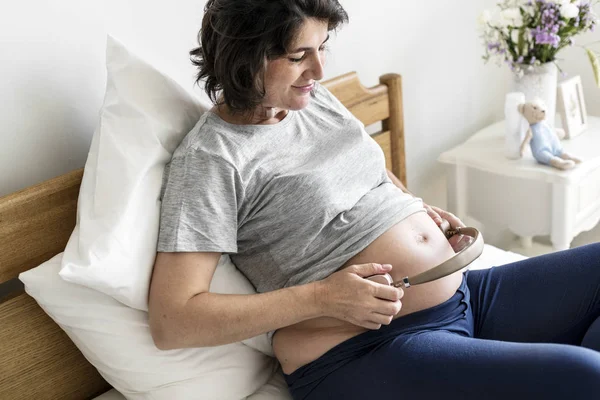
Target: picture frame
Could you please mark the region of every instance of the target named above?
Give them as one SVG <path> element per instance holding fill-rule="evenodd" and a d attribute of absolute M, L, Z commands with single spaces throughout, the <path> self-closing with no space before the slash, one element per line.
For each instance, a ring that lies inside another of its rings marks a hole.
<path fill-rule="evenodd" d="M 582 82 L 580 76 L 576 76 L 560 83 L 558 89 L 558 98 L 559 110 L 561 117 L 563 128 L 565 132 L 565 139 L 571 139 L 583 133 L 587 129 L 588 120 L 583 93 Z"/>

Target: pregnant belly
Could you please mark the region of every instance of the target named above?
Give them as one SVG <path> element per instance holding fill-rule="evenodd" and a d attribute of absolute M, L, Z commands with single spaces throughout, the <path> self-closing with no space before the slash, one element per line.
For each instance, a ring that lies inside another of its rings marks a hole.
<path fill-rule="evenodd" d="M 357 264 L 370 263 L 391 264 L 393 268 L 391 274 L 395 281 L 405 276 L 411 276 L 432 268 L 455 254 L 445 237 L 430 217 L 423 211 L 410 216 L 392 227 L 363 250 L 345 263 L 341 268 Z M 273 346 L 275 355 L 280 362 L 284 373 L 289 374 L 304 365 L 316 359 L 338 344 L 367 330 L 367 329 L 333 318 L 324 317 L 305 321 L 278 330 L 273 337 Z M 402 309 L 396 318 L 437 305 L 449 299 L 456 291 L 462 280 L 461 271 L 435 281 L 406 289 L 402 302 Z"/>

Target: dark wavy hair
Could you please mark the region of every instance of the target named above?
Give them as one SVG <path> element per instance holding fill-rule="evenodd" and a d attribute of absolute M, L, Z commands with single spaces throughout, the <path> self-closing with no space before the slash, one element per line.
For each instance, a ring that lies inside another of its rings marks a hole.
<path fill-rule="evenodd" d="M 205 91 L 214 104 L 225 104 L 234 112 L 248 112 L 256 108 L 261 102 L 265 94 L 262 78 L 266 61 L 286 55 L 305 20 L 311 18 L 327 22 L 330 32 L 349 20 L 347 14 L 337 0 L 209 0 L 206 4 L 201 30 L 198 34 L 198 42 L 200 46 L 190 51 L 190 59 L 198 69 L 195 83 L 199 85 L 205 79 Z"/>

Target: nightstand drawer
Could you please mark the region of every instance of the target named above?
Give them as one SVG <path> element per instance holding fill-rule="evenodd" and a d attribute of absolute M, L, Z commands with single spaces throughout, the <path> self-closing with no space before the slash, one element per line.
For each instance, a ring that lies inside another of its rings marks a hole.
<path fill-rule="evenodd" d="M 586 175 L 582 180 L 579 186 L 579 197 L 578 212 L 582 212 L 591 207 L 596 206 L 596 207 L 600 206 L 600 167 Z"/>

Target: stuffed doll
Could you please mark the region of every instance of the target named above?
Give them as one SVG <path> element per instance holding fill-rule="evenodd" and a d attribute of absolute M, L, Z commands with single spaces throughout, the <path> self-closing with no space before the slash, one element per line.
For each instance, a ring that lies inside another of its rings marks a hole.
<path fill-rule="evenodd" d="M 530 143 L 533 156 L 538 162 L 547 165 L 563 170 L 571 169 L 577 164 L 581 163 L 581 160 L 563 151 L 560 139 L 565 137 L 563 129 L 552 129 L 545 120 L 546 114 L 546 110 L 544 104 L 539 101 L 534 101 L 521 104 L 517 107 L 519 111 L 529 123 L 530 126 L 524 139 L 520 147 L 520 154 L 522 158 L 526 145 Z"/>

